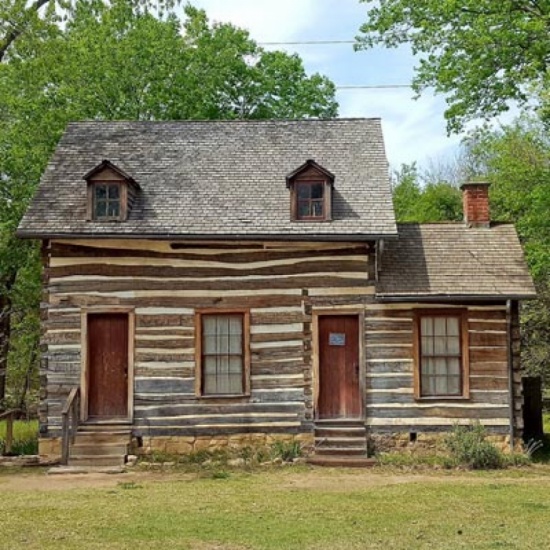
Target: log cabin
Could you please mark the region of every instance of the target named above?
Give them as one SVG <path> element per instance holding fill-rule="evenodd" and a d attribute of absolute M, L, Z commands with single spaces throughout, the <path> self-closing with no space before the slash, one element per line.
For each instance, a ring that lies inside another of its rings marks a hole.
<path fill-rule="evenodd" d="M 396 224 L 380 119 L 340 119 L 287 121 L 71 122 L 45 171 L 34 198 L 18 229 L 18 237 L 42 241 L 43 271 L 40 454 L 76 463 L 122 461 L 130 443 L 143 449 L 180 453 L 215 447 L 268 444 L 278 439 L 297 440 L 315 456 L 362 457 L 375 450 L 429 442 L 455 425 L 479 420 L 495 438 L 512 447 L 523 431 L 518 319 L 519 301 L 536 296 L 514 226 L 490 221 L 488 183 L 466 183 L 463 187 L 464 222 L 430 224 Z"/>

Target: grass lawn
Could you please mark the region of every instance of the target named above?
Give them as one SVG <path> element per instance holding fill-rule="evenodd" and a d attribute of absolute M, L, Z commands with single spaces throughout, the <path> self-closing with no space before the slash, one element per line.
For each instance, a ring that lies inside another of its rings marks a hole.
<path fill-rule="evenodd" d="M 200 550 L 243 549 L 459 549 L 541 549 L 550 547 L 550 467 L 534 466 L 526 469 L 487 473 L 444 472 L 398 473 L 385 469 L 363 470 L 314 469 L 291 467 L 253 473 L 233 472 L 225 479 L 202 478 L 189 474 L 134 473 L 98 478 L 82 476 L 47 476 L 43 473 L 0 475 L 0 515 L 2 522 L 0 549 L 195 549 Z"/>

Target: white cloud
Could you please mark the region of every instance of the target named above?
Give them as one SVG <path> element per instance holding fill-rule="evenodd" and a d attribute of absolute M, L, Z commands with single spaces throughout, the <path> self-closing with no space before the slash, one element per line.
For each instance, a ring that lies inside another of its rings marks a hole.
<path fill-rule="evenodd" d="M 339 95 L 341 116 L 350 116 L 381 117 L 388 159 L 391 165 L 396 168 L 402 164 L 417 161 L 420 165 L 431 159 L 438 158 L 459 145 L 462 136 L 447 137 L 446 133 L 442 101 L 427 92 L 418 100 L 412 99 L 412 91 L 408 89 L 388 90 L 364 90 L 342 91 Z"/>
<path fill-rule="evenodd" d="M 393 167 L 416 161 L 421 165 L 453 152 L 460 142 L 461 136 L 447 137 L 444 116 L 445 104 L 443 99 L 426 92 L 416 101 L 412 99 L 413 91 L 405 89 L 366 89 L 339 91 L 340 117 L 381 117 L 382 121 L 388 158 Z M 320 40 L 352 40 L 358 33 L 358 28 L 365 18 L 366 8 L 356 0 L 323 1 L 306 0 L 191 0 L 192 4 L 205 10 L 211 20 L 229 22 L 248 30 L 257 42 L 274 42 Z M 350 45 L 290 45 L 275 47 L 291 52 L 299 52 L 308 73 L 321 72 L 338 84 L 376 85 L 409 83 L 413 73 L 414 59 L 407 46 L 392 50 L 377 49 L 365 52 L 355 53 Z"/>
<path fill-rule="evenodd" d="M 286 41 L 299 38 L 301 33 L 315 23 L 320 11 L 318 7 L 318 3 L 313 0 L 279 0 L 275 2 L 271 0 L 190 0 L 194 6 L 205 9 L 210 19 L 222 22 L 230 22 L 240 27 L 245 28 L 250 31 L 252 38 L 259 42 Z"/>

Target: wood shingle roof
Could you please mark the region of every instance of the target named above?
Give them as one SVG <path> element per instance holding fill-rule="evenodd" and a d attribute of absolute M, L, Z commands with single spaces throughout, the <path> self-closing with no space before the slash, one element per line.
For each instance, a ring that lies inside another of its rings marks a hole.
<path fill-rule="evenodd" d="M 132 122 L 81 122 L 69 124 L 44 174 L 35 197 L 21 223 L 18 234 L 23 237 L 82 236 L 158 236 L 203 238 L 225 236 L 237 237 L 358 239 L 396 236 L 396 228 L 380 119 L 337 119 L 333 120 Z M 142 189 L 126 222 L 86 221 L 86 187 L 83 176 L 106 159 L 133 178 Z M 290 196 L 285 177 L 311 158 L 335 176 L 332 222 L 295 222 L 290 219 Z"/>
<path fill-rule="evenodd" d="M 417 299 L 422 297 L 435 298 L 535 298 L 535 289 L 527 268 L 517 234 L 512 224 L 493 224 L 488 228 L 470 228 L 461 223 L 441 223 L 437 224 L 398 224 L 399 239 L 386 242 L 382 258 L 382 267 L 377 288 L 377 296 L 382 299 L 399 298 Z"/>

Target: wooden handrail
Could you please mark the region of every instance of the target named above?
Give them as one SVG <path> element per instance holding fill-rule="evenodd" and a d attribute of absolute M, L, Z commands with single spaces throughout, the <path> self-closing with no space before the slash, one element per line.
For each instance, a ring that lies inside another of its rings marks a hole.
<path fill-rule="evenodd" d="M 8 455 L 12 453 L 13 439 L 13 423 L 15 415 L 22 412 L 21 409 L 11 409 L 0 414 L 0 420 L 6 417 L 6 438 L 5 443 L 4 454 Z"/>
<path fill-rule="evenodd" d="M 62 451 L 61 464 L 67 465 L 70 457 L 70 446 L 74 443 L 78 426 L 80 422 L 80 387 L 73 387 L 70 392 L 68 397 L 62 410 Z"/>

